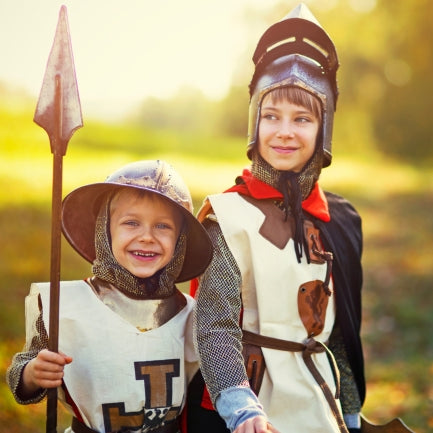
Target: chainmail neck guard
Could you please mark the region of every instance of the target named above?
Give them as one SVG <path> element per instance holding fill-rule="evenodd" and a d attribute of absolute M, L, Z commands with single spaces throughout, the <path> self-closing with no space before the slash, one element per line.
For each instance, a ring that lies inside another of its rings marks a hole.
<path fill-rule="evenodd" d="M 289 171 L 285 171 L 277 170 L 261 157 L 261 155 L 256 151 L 253 152 L 251 170 L 253 176 L 278 190 L 284 195 L 288 192 L 290 193 L 290 189 L 294 187 L 283 180 L 289 177 L 296 177 L 296 188 L 299 190 L 302 200 L 305 200 L 311 192 L 320 175 L 322 167 L 322 153 L 316 150 L 311 159 L 309 160 L 300 173 L 296 173 Z"/>
<path fill-rule="evenodd" d="M 101 207 L 99 214 L 96 221 L 95 234 L 95 247 L 96 257 L 92 267 L 92 271 L 95 276 L 113 285 L 128 297 L 135 299 L 163 299 L 172 295 L 176 291 L 175 282 L 182 268 L 185 254 L 186 244 L 186 235 L 182 228 L 175 250 L 173 258 L 164 268 L 147 278 L 140 278 L 135 276 L 119 264 L 113 255 L 111 247 L 110 226 L 110 209 L 111 197 L 109 197 Z"/>
<path fill-rule="evenodd" d="M 286 219 L 290 216 L 294 219 L 295 223 L 294 248 L 299 263 L 302 256 L 302 247 L 306 251 L 308 250 L 303 231 L 304 221 L 304 217 L 302 209 L 302 201 L 306 199 L 311 192 L 315 184 L 319 178 L 322 166 L 323 152 L 319 152 L 317 145 L 316 150 L 311 158 L 300 172 L 286 171 L 277 170 L 261 157 L 258 151 L 254 151 L 252 155 L 252 162 L 251 171 L 253 176 L 280 191 L 283 196 L 283 201 L 277 204 L 282 207 L 286 215 Z"/>

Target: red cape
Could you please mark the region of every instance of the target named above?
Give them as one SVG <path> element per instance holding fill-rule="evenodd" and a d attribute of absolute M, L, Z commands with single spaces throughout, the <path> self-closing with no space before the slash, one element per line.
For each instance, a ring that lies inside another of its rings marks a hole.
<path fill-rule="evenodd" d="M 238 185 L 235 185 L 224 192 L 237 192 L 240 194 L 249 196 L 258 199 L 282 199 L 283 197 L 282 193 L 271 186 L 259 180 L 252 175 L 249 169 L 244 169 L 241 177 L 244 182 Z M 330 222 L 330 217 L 327 200 L 323 191 L 317 182 L 316 182 L 309 196 L 302 203 L 302 208 L 315 217 L 325 222 Z"/>

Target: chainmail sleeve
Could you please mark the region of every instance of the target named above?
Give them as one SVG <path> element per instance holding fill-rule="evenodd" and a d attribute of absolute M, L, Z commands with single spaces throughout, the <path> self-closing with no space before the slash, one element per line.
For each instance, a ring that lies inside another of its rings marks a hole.
<path fill-rule="evenodd" d="M 228 388 L 242 386 L 248 386 L 248 379 L 245 371 L 242 354 L 241 331 L 239 324 L 241 305 L 240 289 L 241 285 L 241 274 L 236 262 L 223 237 L 220 227 L 216 222 L 206 219 L 204 224 L 212 241 L 214 249 L 213 259 L 206 271 L 200 278 L 200 283 L 197 296 L 197 304 L 194 316 L 194 338 L 200 361 L 201 370 L 209 391 L 211 398 L 214 403 L 220 392 Z"/>
<path fill-rule="evenodd" d="M 343 414 L 356 414 L 361 412 L 361 403 L 355 379 L 348 360 L 343 338 L 340 330 L 337 324 L 336 324 L 331 334 L 328 346 L 335 358 L 340 374 L 340 400 Z"/>
<path fill-rule="evenodd" d="M 29 397 L 23 397 L 21 388 L 22 382 L 22 375 L 24 368 L 30 360 L 36 357 L 39 351 L 48 347 L 48 336 L 42 318 L 42 309 L 40 299 L 38 293 L 30 294 L 26 297 L 26 342 L 24 346 L 23 351 L 15 354 L 10 365 L 7 370 L 6 375 L 6 381 L 17 403 L 22 404 L 31 404 L 40 402 L 46 396 L 46 389 L 41 389 L 33 395 Z"/>

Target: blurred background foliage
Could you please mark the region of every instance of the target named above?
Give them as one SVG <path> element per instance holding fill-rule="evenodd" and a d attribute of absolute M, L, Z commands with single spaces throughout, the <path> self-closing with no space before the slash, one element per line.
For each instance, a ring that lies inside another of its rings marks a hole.
<path fill-rule="evenodd" d="M 362 336 L 365 344 L 367 392 L 364 414 L 375 422 L 383 423 L 398 415 L 418 433 L 433 431 L 433 288 L 431 245 L 433 241 L 433 143 L 431 59 L 433 40 L 431 33 L 433 2 L 426 0 L 399 2 L 391 0 L 318 0 L 307 3 L 336 44 L 341 65 L 338 76 L 340 92 L 335 123 L 332 166 L 322 172 L 322 185 L 350 199 L 363 217 L 365 241 L 363 262 L 365 274 Z M 173 163 L 191 188 L 196 210 L 206 195 L 224 190 L 248 162 L 245 156 L 247 123 L 248 85 L 252 70 L 251 56 L 258 38 L 269 23 L 281 18 L 296 2 L 279 2 L 265 14 L 259 15 L 250 10 L 244 13 L 252 32 L 245 42 L 245 51 L 233 73 L 232 87 L 222 100 L 209 100 L 197 89 L 184 87 L 170 99 L 144 98 L 141 104 L 121 121 L 111 123 L 85 118 L 85 126 L 74 134 L 64 161 L 64 193 L 83 184 L 102 180 L 121 165 L 137 159 L 161 158 Z M 24 340 L 24 298 L 32 281 L 47 281 L 49 277 L 51 174 L 52 161 L 46 133 L 32 122 L 36 100 L 0 82 L 0 213 L 0 301 L 0 372 L 3 377 L 13 353 L 22 348 Z M 12 433 L 44 431 L 44 405 L 18 406 L 4 383 L 0 381 L 0 424 L 3 430 Z M 90 273 L 90 266 L 62 242 L 62 280 L 83 278 Z M 68 425 L 68 417 L 60 410 L 59 426 Z"/>
<path fill-rule="evenodd" d="M 339 124 L 335 141 L 342 142 L 348 152 L 359 151 L 364 152 L 374 146 L 376 150 L 395 158 L 422 164 L 430 164 L 433 158 L 433 124 L 429 114 L 433 112 L 433 81 L 431 77 L 433 42 L 431 31 L 431 20 L 433 16 L 433 3 L 427 0 L 417 0 L 409 2 L 395 2 L 391 0 L 353 0 L 341 1 L 311 2 L 311 8 L 336 45 L 341 66 L 338 75 L 340 93 L 337 112 Z M 252 11 L 246 11 L 245 18 L 252 22 L 250 36 L 246 42 L 244 56 L 239 58 L 237 67 L 233 72 L 233 84 L 225 98 L 218 101 L 209 101 L 197 90 L 184 87 L 170 100 L 144 99 L 142 106 L 129 118 L 138 125 L 168 127 L 174 127 L 180 130 L 203 130 L 222 135 L 245 136 L 246 131 L 248 94 L 246 88 L 253 70 L 251 58 L 256 43 L 266 24 L 282 18 L 289 10 L 287 2 L 280 2 L 264 16 L 251 15 Z"/>

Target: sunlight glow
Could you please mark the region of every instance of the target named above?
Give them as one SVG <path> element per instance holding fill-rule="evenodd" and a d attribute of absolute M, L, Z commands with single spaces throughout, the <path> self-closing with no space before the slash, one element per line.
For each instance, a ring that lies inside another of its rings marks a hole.
<path fill-rule="evenodd" d="M 228 89 L 238 57 L 245 49 L 245 8 L 258 11 L 267 7 L 266 2 L 255 0 L 206 0 L 185 0 L 181 2 L 174 0 L 163 0 L 156 2 L 145 0 L 130 0 L 123 2 L 116 0 L 47 0 L 35 2 L 24 0 L 5 0 L 0 3 L 0 50 L 2 57 L 0 72 L 0 82 L 9 83 L 20 86 L 34 96 L 39 94 L 47 59 L 51 48 L 61 5 L 66 4 L 80 96 L 84 110 L 111 112 L 140 101 L 147 96 L 167 98 L 183 86 L 192 86 L 201 90 L 207 97 L 217 99 L 222 97 Z"/>

